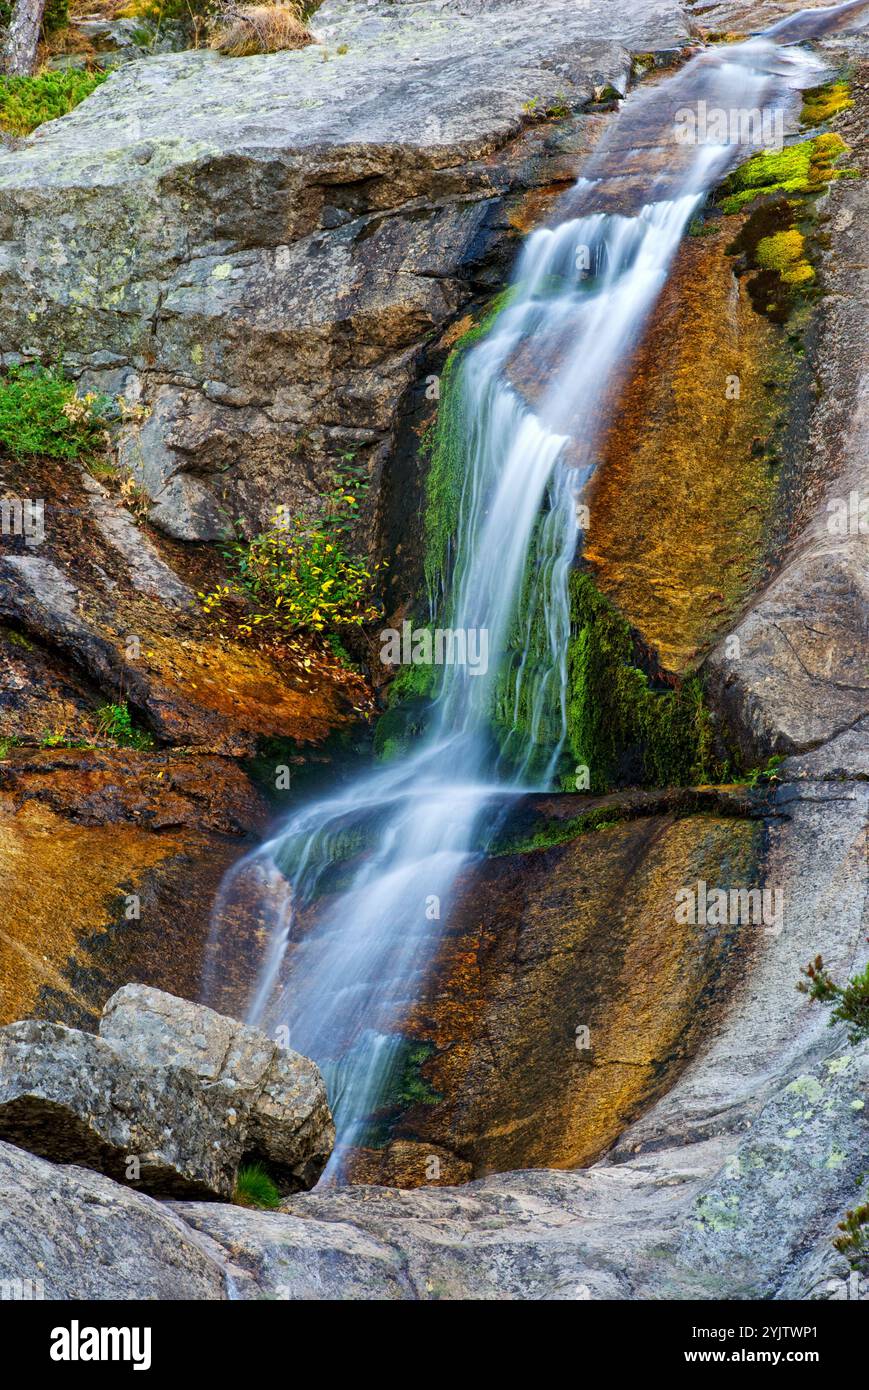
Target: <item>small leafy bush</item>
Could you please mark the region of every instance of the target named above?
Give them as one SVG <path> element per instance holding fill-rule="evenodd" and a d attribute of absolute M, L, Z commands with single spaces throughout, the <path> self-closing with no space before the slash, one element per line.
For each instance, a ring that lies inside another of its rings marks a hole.
<path fill-rule="evenodd" d="M 14 135 L 23 136 L 30 134 L 36 127 L 47 121 L 66 115 L 95 90 L 110 75 L 106 72 L 71 70 L 48 71 L 33 77 L 0 75 L 0 126 Z"/>
<path fill-rule="evenodd" d="M 289 520 L 278 514 L 269 529 L 248 542 L 237 542 L 226 552 L 238 575 L 238 584 L 254 610 L 238 629 L 241 636 L 249 636 L 256 626 L 287 632 L 302 629 L 324 632 L 335 628 L 361 626 L 379 616 L 380 610 L 373 598 L 373 576 L 362 560 L 349 554 L 339 536 L 330 528 L 318 526 L 299 517 Z M 224 584 L 209 595 L 202 595 L 205 613 L 212 614 L 234 596 L 232 587 Z"/>
<path fill-rule="evenodd" d="M 838 1229 L 843 1233 L 833 1240 L 834 1248 L 848 1257 L 853 1265 L 860 1266 L 869 1256 L 869 1204 L 863 1204 L 852 1210 L 848 1210 L 844 1220 L 838 1223 Z"/>
<path fill-rule="evenodd" d="M 128 704 L 124 701 L 105 705 L 97 713 L 98 728 L 101 735 L 113 741 L 120 747 L 126 747 L 144 751 L 154 749 L 154 740 L 151 734 L 134 726 Z"/>
<path fill-rule="evenodd" d="M 16 457 L 39 455 L 57 459 L 79 458 L 95 451 L 103 442 L 102 414 L 106 401 L 92 392 L 82 397 L 76 396 L 74 386 L 58 368 L 12 367 L 0 377 L 0 446 Z"/>
<path fill-rule="evenodd" d="M 374 594 L 375 576 L 363 559 L 351 553 L 349 535 L 358 520 L 360 500 L 368 486 L 366 471 L 347 455 L 335 475 L 333 488 L 326 496 L 325 515 L 317 521 L 279 511 L 266 531 L 250 540 L 233 541 L 224 553 L 236 577 L 234 583 L 222 585 L 209 594 L 200 593 L 206 615 L 216 614 L 221 624 L 227 621 L 225 608 L 242 598 L 249 612 L 237 627 L 238 636 L 249 637 L 258 628 L 284 633 L 305 630 L 326 634 L 367 624 L 382 615 Z"/>
<path fill-rule="evenodd" d="M 260 1163 L 253 1163 L 239 1167 L 233 1197 L 234 1203 L 241 1206 L 272 1210 L 279 1207 L 281 1199 L 278 1188 Z"/>

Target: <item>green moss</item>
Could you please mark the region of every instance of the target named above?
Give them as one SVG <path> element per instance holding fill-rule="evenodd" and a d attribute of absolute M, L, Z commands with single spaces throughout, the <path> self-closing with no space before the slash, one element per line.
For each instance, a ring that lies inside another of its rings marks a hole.
<path fill-rule="evenodd" d="M 608 828 L 619 823 L 619 818 L 614 814 L 612 806 L 593 810 L 565 820 L 548 820 L 531 834 L 512 838 L 504 837 L 495 841 L 487 851 L 490 856 L 498 856 L 531 852 L 553 848 L 574 839 L 579 835 Z"/>
<path fill-rule="evenodd" d="M 460 375 L 462 359 L 467 350 L 489 332 L 495 320 L 513 294 L 512 288 L 494 298 L 483 318 L 458 339 L 446 361 L 440 380 L 440 401 L 436 425 L 424 442 L 423 448 L 431 457 L 427 480 L 424 523 L 425 577 L 432 611 L 436 611 L 442 603 L 452 565 L 453 549 L 459 523 L 466 468 L 466 446 L 470 433 Z"/>
<path fill-rule="evenodd" d="M 775 152 L 765 152 L 755 155 L 734 171 L 724 183 L 720 195 L 723 212 L 730 214 L 739 212 L 745 204 L 762 195 L 781 193 L 797 196 L 817 194 L 832 180 L 842 176 L 846 171 L 834 169 L 834 165 L 849 150 L 842 137 L 835 133 L 826 133 Z"/>
<path fill-rule="evenodd" d="M 33 77 L 0 75 L 0 127 L 17 136 L 27 135 L 44 122 L 66 115 L 108 77 L 108 72 L 88 72 L 70 69 L 61 71 L 49 71 Z"/>
<path fill-rule="evenodd" d="M 393 1071 L 393 1081 L 394 1087 L 391 1097 L 392 1102 L 402 1108 L 420 1104 L 429 1106 L 438 1104 L 444 1097 L 434 1090 L 421 1073 L 421 1068 L 435 1052 L 433 1043 L 415 1043 L 408 1040 L 403 1040 L 396 1053 Z"/>
<path fill-rule="evenodd" d="M 541 595 L 543 582 L 541 574 L 549 561 L 543 529 L 546 517 L 540 516 L 530 539 L 522 588 L 506 643 L 506 652 L 495 679 L 491 716 L 495 735 L 500 745 L 501 756 L 509 764 L 524 766 L 526 777 L 543 777 L 549 767 L 553 751 L 562 736 L 562 717 L 559 683 L 550 680 L 552 655 Z"/>
<path fill-rule="evenodd" d="M 379 718 L 374 735 L 374 753 L 377 758 L 386 761 L 410 753 L 413 743 L 423 736 L 427 729 L 430 701 L 418 698 L 409 698 L 406 694 Z M 435 668 L 402 668 L 402 670 L 414 669 L 431 670 Z"/>
<path fill-rule="evenodd" d="M 849 82 L 843 78 L 805 91 L 801 119 L 802 124 L 806 126 L 815 126 L 826 123 L 843 111 L 852 108 L 854 103 L 850 96 Z"/>
<path fill-rule="evenodd" d="M 712 729 L 699 678 L 691 677 L 677 690 L 656 690 L 635 661 L 635 646 L 628 623 L 598 591 L 590 575 L 575 570 L 570 581 L 572 635 L 568 655 L 568 725 L 570 748 L 577 765 L 588 766 L 592 791 L 605 791 L 620 783 L 641 781 L 654 786 L 687 785 L 713 780 L 719 773 L 712 756 Z"/>
<path fill-rule="evenodd" d="M 815 273 L 805 254 L 806 247 L 805 238 L 797 228 L 791 228 L 760 240 L 755 253 L 757 265 L 762 269 L 777 271 L 785 283 L 797 285 L 807 283 L 814 279 Z"/>

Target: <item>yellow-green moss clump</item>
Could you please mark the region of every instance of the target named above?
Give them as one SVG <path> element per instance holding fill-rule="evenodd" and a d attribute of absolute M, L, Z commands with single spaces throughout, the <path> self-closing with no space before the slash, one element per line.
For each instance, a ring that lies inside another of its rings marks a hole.
<path fill-rule="evenodd" d="M 761 269 L 777 271 L 784 282 L 790 285 L 802 285 L 814 280 L 815 272 L 805 255 L 806 246 L 804 236 L 794 227 L 764 238 L 758 243 L 755 254 L 756 263 Z"/>
<path fill-rule="evenodd" d="M 801 123 L 806 126 L 816 126 L 826 123 L 842 112 L 853 107 L 854 103 L 850 96 L 849 84 L 847 80 L 841 79 L 815 88 L 809 89 L 804 93 L 804 103 L 801 114 Z"/>
<path fill-rule="evenodd" d="M 732 173 L 724 185 L 722 209 L 727 215 L 738 212 L 756 197 L 776 193 L 803 196 L 818 193 L 832 180 L 841 177 L 848 172 L 833 167 L 849 149 L 840 134 L 829 132 L 776 152 L 765 152 L 754 156 Z"/>

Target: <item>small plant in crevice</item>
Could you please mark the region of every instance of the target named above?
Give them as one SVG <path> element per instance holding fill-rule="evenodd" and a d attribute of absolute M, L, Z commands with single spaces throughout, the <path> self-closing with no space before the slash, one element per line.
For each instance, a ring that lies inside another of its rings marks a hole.
<path fill-rule="evenodd" d="M 863 1204 L 847 1211 L 843 1220 L 838 1223 L 838 1230 L 842 1233 L 832 1241 L 835 1249 L 847 1257 L 854 1268 L 865 1270 L 869 1265 L 869 1204 Z"/>
<path fill-rule="evenodd" d="M 110 740 L 120 747 L 130 748 L 142 751 L 151 751 L 155 746 L 155 740 L 149 732 L 134 726 L 131 713 L 126 700 L 102 706 L 97 712 L 97 727 L 101 736 Z"/>
<path fill-rule="evenodd" d="M 755 790 L 763 786 L 774 787 L 779 782 L 778 771 L 784 759 L 784 755 L 774 755 L 769 758 L 764 768 L 756 767 L 749 770 L 745 775 L 745 779 L 750 789 Z"/>
<path fill-rule="evenodd" d="M 57 748 L 72 749 L 81 749 L 90 747 L 89 741 L 84 737 L 71 735 L 67 727 L 56 727 L 45 730 L 39 740 L 39 747 L 45 749 Z"/>
<path fill-rule="evenodd" d="M 798 983 L 797 987 L 801 993 L 807 994 L 811 1000 L 833 1006 L 830 1021 L 831 1027 L 841 1022 L 849 1025 L 849 1042 L 856 1044 L 869 1038 L 869 965 L 843 985 L 838 984 L 831 976 L 820 954 L 801 971 L 805 978 Z"/>
<path fill-rule="evenodd" d="M 853 1046 L 869 1039 L 869 964 L 843 985 L 834 980 L 820 953 L 802 971 L 804 978 L 798 982 L 797 989 L 814 1001 L 832 1007 L 830 1026 L 843 1022 L 849 1028 L 848 1039 Z M 837 1227 L 841 1234 L 832 1240 L 834 1247 L 848 1258 L 853 1267 L 863 1270 L 869 1269 L 869 1204 L 863 1204 L 847 1211 Z"/>
<path fill-rule="evenodd" d="M 262 1164 L 257 1161 L 239 1166 L 232 1200 L 234 1204 L 246 1207 L 268 1210 L 274 1210 L 280 1206 L 281 1196 L 278 1188 Z"/>

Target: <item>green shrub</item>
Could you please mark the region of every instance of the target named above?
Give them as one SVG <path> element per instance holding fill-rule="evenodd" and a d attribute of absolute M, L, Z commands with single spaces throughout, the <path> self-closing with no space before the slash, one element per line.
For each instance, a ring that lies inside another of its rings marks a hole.
<path fill-rule="evenodd" d="M 69 69 L 61 71 L 48 71 L 33 77 L 0 75 L 0 126 L 14 135 L 21 136 L 27 135 L 44 122 L 66 115 L 108 77 L 108 72 L 91 72 Z"/>
<path fill-rule="evenodd" d="M 238 577 L 235 585 L 222 585 L 208 595 L 200 593 L 206 615 L 217 613 L 221 622 L 225 622 L 225 606 L 240 595 L 246 598 L 252 611 L 237 626 L 238 635 L 250 636 L 256 627 L 285 632 L 309 630 L 321 633 L 337 628 L 359 627 L 377 618 L 381 612 L 373 597 L 373 575 L 361 559 L 350 554 L 332 526 L 314 524 L 299 516 L 290 520 L 276 515 L 270 529 L 247 542 L 236 541 L 225 552 Z"/>
<path fill-rule="evenodd" d="M 134 726 L 128 704 L 124 701 L 105 705 L 97 713 L 98 728 L 101 735 L 113 741 L 120 747 L 127 747 L 145 751 L 154 748 L 154 740 L 151 734 Z"/>
<path fill-rule="evenodd" d="M 101 413 L 105 403 L 103 398 L 91 393 L 81 397 L 76 396 L 74 386 L 59 369 L 46 369 L 39 367 L 12 367 L 0 377 L 0 445 L 15 456 L 40 455 L 58 459 L 78 458 L 95 451 L 103 441 Z"/>
<path fill-rule="evenodd" d="M 251 1163 L 240 1167 L 237 1174 L 233 1198 L 234 1203 L 241 1206 L 272 1210 L 279 1207 L 281 1199 L 280 1193 L 276 1185 L 260 1163 Z"/>
<path fill-rule="evenodd" d="M 237 636 L 249 637 L 255 628 L 287 633 L 302 629 L 322 633 L 339 659 L 343 651 L 337 629 L 349 630 L 377 619 L 382 610 L 374 595 L 375 575 L 364 560 L 350 550 L 350 536 L 359 521 L 360 503 L 369 489 L 367 469 L 348 451 L 334 471 L 332 489 L 325 495 L 323 516 L 316 521 L 279 511 L 268 530 L 250 540 L 240 539 L 229 544 L 223 553 L 235 575 L 234 583 L 221 585 L 209 594 L 200 593 L 205 613 L 226 624 L 226 608 L 241 599 L 249 611 L 236 626 Z"/>
<path fill-rule="evenodd" d="M 815 1001 L 834 1005 L 830 1020 L 831 1026 L 843 1021 L 849 1025 L 849 1040 L 855 1044 L 869 1037 L 869 965 L 843 986 L 835 982 L 830 975 L 820 954 L 802 972 L 806 979 L 799 982 L 797 988 Z"/>

